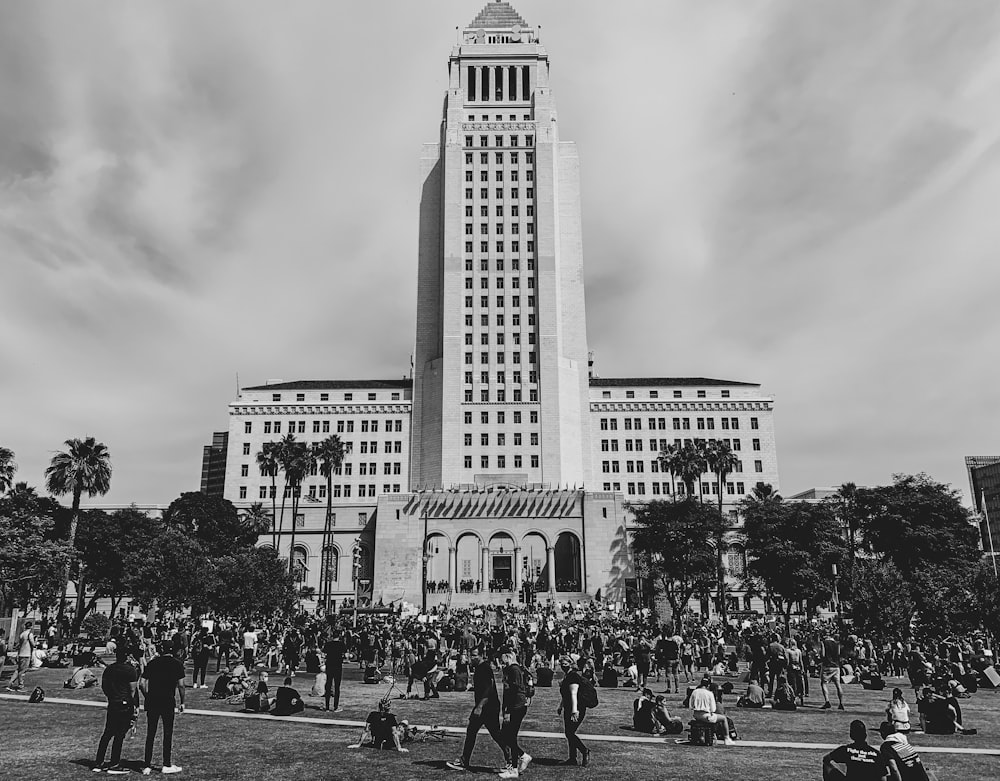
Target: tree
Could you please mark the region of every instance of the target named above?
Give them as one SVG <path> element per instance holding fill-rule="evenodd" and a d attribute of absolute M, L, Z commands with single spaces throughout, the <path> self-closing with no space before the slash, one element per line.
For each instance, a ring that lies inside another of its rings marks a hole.
<path fill-rule="evenodd" d="M 893 641 L 910 636 L 910 627 L 916 608 L 908 588 L 899 571 L 891 561 L 881 561 L 869 558 L 857 561 L 852 588 L 852 615 L 857 633 L 876 641 Z"/>
<path fill-rule="evenodd" d="M 222 556 L 242 547 L 246 547 L 256 543 L 258 535 L 243 523 L 234 505 L 229 500 L 219 497 L 209 496 L 196 491 L 183 493 L 171 503 L 163 515 L 163 522 L 166 526 L 175 528 L 197 540 L 208 556 Z"/>
<path fill-rule="evenodd" d="M 778 603 L 787 629 L 794 604 L 800 602 L 811 605 L 828 600 L 832 594 L 832 565 L 843 565 L 846 549 L 837 518 L 828 504 L 822 504 L 745 501 L 743 505 L 750 571 L 761 579 L 766 589 Z"/>
<path fill-rule="evenodd" d="M 332 475 L 341 468 L 344 455 L 344 446 L 338 435 L 332 435 L 313 445 L 313 455 L 318 465 L 320 474 L 326 479 L 326 486 L 327 504 L 321 552 L 323 562 L 320 595 L 325 608 L 329 608 L 330 593 L 329 572 L 330 550 L 332 543 Z"/>
<path fill-rule="evenodd" d="M 90 497 L 106 494 L 109 490 L 112 471 L 110 455 L 106 446 L 90 436 L 83 439 L 70 439 L 65 441 L 66 451 L 55 453 L 45 473 L 47 490 L 54 495 L 72 494 L 70 527 L 68 540 L 72 549 L 75 545 L 81 498 L 84 492 Z M 79 568 L 77 587 L 77 608 L 74 623 L 74 631 L 79 629 L 85 595 L 85 575 L 82 563 Z M 57 623 L 61 621 L 65 598 L 65 589 L 59 605 Z"/>
<path fill-rule="evenodd" d="M 244 620 L 259 616 L 269 616 L 277 612 L 290 612 L 294 607 L 296 596 L 291 576 L 275 550 L 266 547 L 245 549 L 219 559 L 215 563 L 212 586 L 206 596 L 206 606 L 217 613 Z"/>
<path fill-rule="evenodd" d="M 906 580 L 910 583 L 921 570 L 934 565 L 946 565 L 963 574 L 980 558 L 978 531 L 970 511 L 962 505 L 960 495 L 949 486 L 934 482 L 926 474 L 894 476 L 892 485 L 857 490 L 855 500 L 862 540 L 866 548 L 880 558 L 891 560 Z"/>
<path fill-rule="evenodd" d="M 701 478 L 708 469 L 706 447 L 704 441 L 699 439 L 680 446 L 668 445 L 661 453 L 659 459 L 668 472 L 680 478 L 686 489 L 687 496 L 694 497 L 696 484 L 700 487 Z"/>
<path fill-rule="evenodd" d="M 13 478 L 17 469 L 17 465 L 14 460 L 15 454 L 11 449 L 0 446 L 0 496 L 10 490 L 13 484 Z"/>
<path fill-rule="evenodd" d="M 283 467 L 285 474 L 286 485 L 291 486 L 292 502 L 292 518 L 289 554 L 289 572 L 293 573 L 295 558 L 295 543 L 298 513 L 301 496 L 301 486 L 304 479 L 317 466 L 313 451 L 303 442 L 296 442 L 288 447 Z"/>
<path fill-rule="evenodd" d="M 714 507 L 698 502 L 689 494 L 683 502 L 655 500 L 645 504 L 629 505 L 637 527 L 632 536 L 633 555 L 642 570 L 652 577 L 670 605 L 675 626 L 679 632 L 681 617 L 693 595 L 710 589 L 715 576 L 715 561 L 714 542 L 721 529 L 725 529 L 725 521 Z"/>
<path fill-rule="evenodd" d="M 56 513 L 58 506 L 54 501 L 25 492 L 18 496 L 11 495 L 0 499 L 0 612 L 6 614 L 12 606 L 25 609 L 33 605 L 43 610 L 56 603 L 63 591 L 66 573 L 73 556 L 72 547 L 64 540 L 55 539 Z"/>
<path fill-rule="evenodd" d="M 723 517 L 723 505 L 724 489 L 726 478 L 739 466 L 739 460 L 733 452 L 730 445 L 722 440 L 710 440 L 705 449 L 705 463 L 709 470 L 715 473 L 717 482 L 718 510 L 720 517 Z M 718 609 L 723 623 L 727 623 L 728 611 L 726 592 L 724 549 L 724 541 L 725 527 L 722 527 L 716 539 L 716 562 L 717 568 L 716 585 Z"/>
<path fill-rule="evenodd" d="M 258 502 L 252 504 L 240 518 L 246 533 L 247 537 L 253 536 L 255 541 L 262 535 L 266 533 L 272 524 L 272 516 L 263 509 L 262 503 Z"/>
<path fill-rule="evenodd" d="M 279 464 L 276 455 L 275 442 L 265 442 L 262 447 L 261 451 L 257 453 L 256 460 L 262 476 L 269 476 L 271 480 L 271 488 L 270 495 L 272 507 L 271 519 L 272 537 L 272 546 L 277 549 L 278 543 L 275 522 L 277 514 L 276 509 L 276 478 L 279 468 Z"/>
<path fill-rule="evenodd" d="M 218 582 L 215 578 L 212 563 L 197 540 L 179 528 L 170 526 L 161 526 L 151 545 L 129 557 L 126 566 L 128 576 L 125 582 L 126 590 L 140 606 L 148 609 L 155 601 L 159 608 L 168 611 L 179 611 L 191 606 L 196 615 L 210 599 L 213 588 Z"/>
<path fill-rule="evenodd" d="M 298 442 L 293 434 L 289 433 L 276 443 L 271 443 L 273 454 L 278 467 L 285 475 L 283 485 L 280 514 L 278 520 L 275 542 L 275 549 L 280 551 L 281 538 L 283 527 L 283 522 L 286 500 L 290 492 L 288 472 L 288 466 L 292 465 L 294 470 L 294 462 L 300 450 L 305 447 L 305 443 Z"/>

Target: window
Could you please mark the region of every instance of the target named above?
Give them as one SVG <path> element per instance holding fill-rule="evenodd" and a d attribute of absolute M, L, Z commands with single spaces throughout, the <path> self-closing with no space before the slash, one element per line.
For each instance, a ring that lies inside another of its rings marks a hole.
<path fill-rule="evenodd" d="M 259 491 L 259 498 L 264 499 L 268 498 L 268 486 L 260 486 Z"/>
<path fill-rule="evenodd" d="M 759 423 L 758 418 L 754 417 L 750 417 L 750 426 L 752 430 L 757 430 L 759 427 Z"/>
<path fill-rule="evenodd" d="M 470 411 L 465 411 L 464 414 L 464 423 L 467 424 L 471 424 L 472 422 L 472 412 Z"/>
<path fill-rule="evenodd" d="M 245 486 L 240 486 L 239 489 L 239 498 L 242 499 L 246 499 L 247 497 L 247 487 Z"/>
<path fill-rule="evenodd" d="M 760 439 L 754 438 L 752 441 L 752 449 L 755 451 L 761 451 L 761 444 Z"/>
<path fill-rule="evenodd" d="M 728 390 L 722 390 L 721 393 L 721 397 L 724 398 L 730 398 L 730 391 Z"/>
<path fill-rule="evenodd" d="M 320 429 L 321 425 L 320 421 L 316 420 L 317 421 L 313 421 L 313 425 L 312 429 L 313 433 L 320 433 Z"/>
<path fill-rule="evenodd" d="M 468 469 L 472 469 L 472 456 L 468 455 L 464 457 L 463 464 L 464 462 L 464 468 Z"/>
<path fill-rule="evenodd" d="M 734 430 L 738 430 L 739 428 L 739 422 L 738 418 L 732 416 L 731 421 L 731 429 Z"/>
<path fill-rule="evenodd" d="M 252 422 L 248 421 L 244 423 L 244 431 L 247 435 L 248 434 L 252 433 Z"/>
<path fill-rule="evenodd" d="M 488 411 L 482 411 L 481 414 L 481 424 L 485 425 L 489 423 L 488 415 L 489 415 Z"/>
<path fill-rule="evenodd" d="M 277 393 L 273 394 L 272 395 L 272 402 L 280 402 L 281 398 L 281 394 Z"/>
<path fill-rule="evenodd" d="M 532 468 L 539 468 L 539 459 L 538 455 L 531 455 L 530 460 L 530 464 Z"/>
<path fill-rule="evenodd" d="M 635 392 L 631 390 L 627 390 L 626 393 L 626 398 L 629 399 L 633 399 L 635 396 Z"/>
<path fill-rule="evenodd" d="M 489 457 L 484 454 L 481 458 L 481 469 L 489 469 Z"/>
<path fill-rule="evenodd" d="M 698 390 L 697 393 L 697 398 L 706 398 L 706 391 L 704 390 Z"/>
<path fill-rule="evenodd" d="M 251 449 L 250 443 L 244 443 L 243 446 L 243 455 L 250 455 L 250 447 Z"/>
<path fill-rule="evenodd" d="M 754 468 L 755 472 L 759 473 L 763 473 L 763 465 L 762 460 L 754 460 Z"/>

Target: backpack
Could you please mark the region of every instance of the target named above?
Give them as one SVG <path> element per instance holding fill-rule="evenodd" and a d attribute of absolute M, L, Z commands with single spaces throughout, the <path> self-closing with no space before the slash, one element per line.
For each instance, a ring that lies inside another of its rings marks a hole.
<path fill-rule="evenodd" d="M 45 690 L 41 687 L 36 687 L 31 693 L 28 700 L 29 703 L 40 703 L 44 700 L 45 696 Z"/>
<path fill-rule="evenodd" d="M 578 694 L 578 700 L 579 704 L 588 709 L 596 707 L 599 705 L 598 695 L 592 682 L 584 677 L 579 685 Z"/>
<path fill-rule="evenodd" d="M 202 651 L 204 647 L 201 637 L 197 636 L 191 641 L 191 652 L 192 656 L 198 656 Z"/>
<path fill-rule="evenodd" d="M 534 678 L 530 671 L 525 667 L 521 666 L 523 684 L 526 698 L 529 700 L 533 699 L 536 693 L 536 687 Z"/>

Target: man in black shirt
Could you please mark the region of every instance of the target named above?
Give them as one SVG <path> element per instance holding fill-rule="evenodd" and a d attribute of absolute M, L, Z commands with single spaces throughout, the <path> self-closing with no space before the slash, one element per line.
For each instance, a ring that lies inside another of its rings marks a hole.
<path fill-rule="evenodd" d="M 326 682 L 324 691 L 325 699 L 325 710 L 330 711 L 331 688 L 333 693 L 334 703 L 334 712 L 340 712 L 344 710 L 339 706 L 343 668 L 343 660 L 347 650 L 346 645 L 342 638 L 342 632 L 339 628 L 333 630 L 332 635 L 324 645 L 323 650 L 325 661 Z"/>
<path fill-rule="evenodd" d="M 849 781 L 881 781 L 886 772 L 885 764 L 878 751 L 867 742 L 867 728 L 862 720 L 853 720 L 850 726 L 851 743 L 840 746 L 823 757 L 823 781 L 838 781 L 842 779 Z M 835 763 L 845 765 L 846 773 L 835 766 Z"/>
<path fill-rule="evenodd" d="M 403 734 L 403 728 L 391 712 L 391 701 L 385 696 L 378 704 L 378 709 L 368 714 L 362 735 L 357 743 L 349 745 L 348 748 L 355 749 L 362 747 L 368 740 L 375 748 L 381 748 L 386 742 L 392 742 L 398 752 L 408 753 L 408 749 L 402 748 L 401 741 Z"/>
<path fill-rule="evenodd" d="M 447 767 L 454 770 L 465 770 L 469 768 L 479 729 L 485 727 L 496 744 L 503 752 L 504 744 L 500 727 L 500 700 L 495 681 L 492 666 L 484 657 L 482 648 L 472 649 L 470 663 L 473 668 L 473 686 L 475 705 L 469 717 L 462 757 L 446 763 Z"/>
<path fill-rule="evenodd" d="M 283 685 L 277 688 L 275 696 L 274 706 L 271 712 L 273 716 L 288 716 L 304 711 L 304 704 L 300 694 L 296 689 L 291 686 L 292 680 L 290 676 L 284 678 Z"/>
<path fill-rule="evenodd" d="M 96 757 L 95 770 L 102 770 L 112 774 L 124 774 L 130 771 L 121 765 L 121 757 L 124 737 L 130 728 L 138 705 L 137 688 L 138 673 L 134 667 L 128 663 L 129 647 L 123 643 L 116 647 L 116 662 L 106 667 L 102 677 L 102 688 L 108 700 L 105 729 L 100 739 Z M 109 743 L 111 743 L 111 755 L 110 764 L 104 761 Z"/>
<path fill-rule="evenodd" d="M 172 742 L 175 708 L 182 713 L 184 709 L 184 687 L 185 671 L 183 665 L 172 653 L 172 644 L 168 641 L 160 645 L 160 655 L 149 662 L 144 669 L 140 686 L 145 699 L 145 708 L 147 715 L 147 730 L 143 774 L 149 774 L 154 744 L 159 721 L 163 721 L 163 774 L 181 773 L 181 768 L 172 764 Z M 175 692 L 179 698 L 179 706 L 175 699 Z"/>

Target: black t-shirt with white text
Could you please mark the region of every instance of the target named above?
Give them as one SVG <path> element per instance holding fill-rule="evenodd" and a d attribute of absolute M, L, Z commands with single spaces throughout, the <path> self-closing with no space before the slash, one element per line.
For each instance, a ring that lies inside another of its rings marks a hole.
<path fill-rule="evenodd" d="M 846 766 L 846 778 L 850 781 L 880 781 L 885 773 L 883 761 L 877 749 L 865 742 L 848 744 L 840 746 L 830 753 L 833 761 Z"/>

